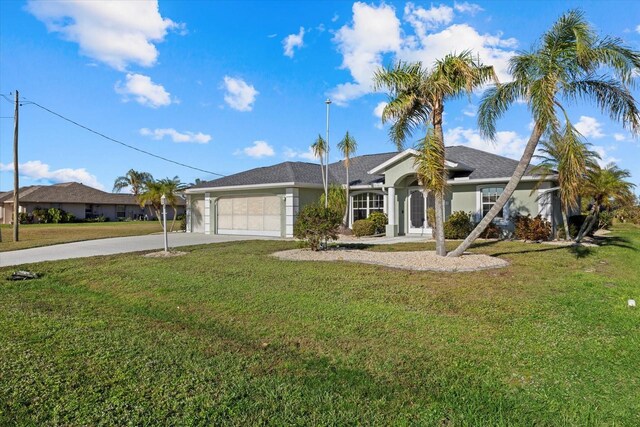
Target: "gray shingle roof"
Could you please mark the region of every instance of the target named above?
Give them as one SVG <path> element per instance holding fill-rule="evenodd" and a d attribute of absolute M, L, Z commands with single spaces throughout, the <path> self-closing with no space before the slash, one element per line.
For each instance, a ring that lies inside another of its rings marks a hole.
<path fill-rule="evenodd" d="M 292 182 L 303 185 L 322 185 L 322 179 L 319 164 L 304 162 L 284 162 L 272 166 L 256 168 L 210 181 L 201 182 L 190 189 L 241 186 L 248 186 L 262 184 L 275 184 Z M 500 178 L 510 177 L 519 163 L 515 160 L 464 146 L 446 147 L 446 159 L 452 162 L 458 163 L 457 174 L 473 179 Z M 398 151 L 357 156 L 351 159 L 349 172 L 351 185 L 366 185 L 384 181 L 383 175 L 369 175 L 368 171 L 397 155 Z M 329 182 L 343 184 L 346 179 L 346 173 L 343 162 L 339 161 L 329 164 Z"/>
<path fill-rule="evenodd" d="M 71 203 L 94 204 L 113 204 L 138 205 L 138 203 L 132 194 L 127 194 L 109 193 L 75 182 L 70 182 L 51 185 L 37 185 L 24 187 L 20 188 L 19 196 L 20 202 L 31 203 Z M 13 190 L 2 194 L 0 198 L 0 202 L 11 201 L 13 197 Z M 186 203 L 181 199 L 179 199 L 179 204 Z"/>

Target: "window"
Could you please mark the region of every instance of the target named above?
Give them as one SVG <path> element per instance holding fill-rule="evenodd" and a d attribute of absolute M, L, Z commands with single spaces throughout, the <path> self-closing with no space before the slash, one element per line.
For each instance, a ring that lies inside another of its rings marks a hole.
<path fill-rule="evenodd" d="M 91 204 L 86 204 L 85 207 L 85 218 L 89 219 L 93 218 L 93 205 Z"/>
<path fill-rule="evenodd" d="M 384 195 L 377 193 L 363 193 L 352 196 L 352 209 L 353 221 L 365 219 L 373 212 L 384 212 Z"/>
<path fill-rule="evenodd" d="M 125 205 L 116 205 L 116 217 L 119 218 L 125 218 L 126 216 Z"/>
<path fill-rule="evenodd" d="M 498 198 L 503 192 L 503 187 L 487 187 L 481 189 L 481 202 L 482 214 L 483 218 L 486 215 L 496 202 Z M 496 218 L 503 218 L 503 213 L 501 210 L 496 216 Z"/>

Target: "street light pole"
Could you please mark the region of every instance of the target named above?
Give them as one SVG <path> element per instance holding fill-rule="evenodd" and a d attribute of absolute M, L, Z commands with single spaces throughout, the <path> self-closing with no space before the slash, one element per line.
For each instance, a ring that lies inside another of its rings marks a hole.
<path fill-rule="evenodd" d="M 329 188 L 329 184 L 328 180 L 329 176 L 329 152 L 330 148 L 329 133 L 329 116 L 330 104 L 333 102 L 329 99 L 325 100 L 326 108 L 326 153 L 325 151 L 326 159 L 325 163 L 326 165 L 325 175 L 326 173 L 325 182 L 325 208 L 329 207 L 328 206 Z"/>
<path fill-rule="evenodd" d="M 168 252 L 168 239 L 167 234 L 166 213 L 166 196 L 163 194 L 161 197 L 162 212 L 163 218 L 163 224 L 164 246 L 164 253 Z"/>

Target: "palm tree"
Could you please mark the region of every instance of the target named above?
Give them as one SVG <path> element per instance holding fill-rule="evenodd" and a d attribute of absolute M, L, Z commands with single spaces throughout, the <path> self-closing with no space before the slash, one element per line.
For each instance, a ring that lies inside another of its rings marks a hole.
<path fill-rule="evenodd" d="M 312 151 L 315 157 L 319 158 L 320 162 L 322 178 L 324 192 L 326 198 L 328 190 L 324 168 L 324 163 L 323 159 L 326 154 L 327 150 L 327 143 L 321 135 L 317 135 L 319 136 L 311 146 Z"/>
<path fill-rule="evenodd" d="M 123 176 L 117 177 L 114 182 L 113 191 L 114 193 L 119 192 L 123 189 L 129 187 L 131 188 L 131 193 L 137 198 L 144 190 L 147 182 L 153 181 L 153 178 L 151 174 L 147 172 L 141 172 L 131 169 Z"/>
<path fill-rule="evenodd" d="M 548 176 L 557 174 L 562 217 L 565 233 L 565 240 L 571 240 L 567 215 L 568 211 L 577 208 L 581 188 L 588 171 L 597 166 L 598 154 L 588 148 L 590 146 L 571 124 L 567 123 L 561 132 L 552 134 L 548 140 L 541 142 L 540 155 L 533 156 L 542 160 L 532 171 L 540 174 L 541 178 L 532 191 L 537 190 L 542 182 L 546 180 Z"/>
<path fill-rule="evenodd" d="M 179 177 L 176 176 L 172 179 L 166 178 L 147 182 L 145 191 L 139 195 L 138 200 L 142 208 L 148 204 L 153 210 L 158 221 L 162 224 L 162 206 L 161 199 L 164 194 L 166 203 L 174 209 L 174 215 L 170 231 L 173 231 L 177 215 L 177 211 L 179 192 L 186 187 L 181 183 Z"/>
<path fill-rule="evenodd" d="M 178 201 L 180 197 L 179 193 L 187 186 L 181 182 L 178 176 L 174 176 L 173 179 L 166 178 L 158 181 L 161 185 L 162 191 L 165 196 L 167 204 L 172 207 L 174 213 L 170 229 L 170 231 L 173 231 L 177 217 L 177 213 Z"/>
<path fill-rule="evenodd" d="M 349 194 L 350 184 L 349 175 L 350 157 L 356 152 L 357 148 L 357 143 L 355 139 L 347 131 L 344 138 L 338 143 L 338 148 L 341 152 L 344 157 L 344 164 L 346 172 L 346 206 L 344 215 L 343 219 L 343 223 L 344 227 L 348 227 L 349 209 Z"/>
<path fill-rule="evenodd" d="M 624 204 L 632 202 L 634 195 L 632 189 L 635 185 L 625 180 L 631 176 L 630 171 L 618 168 L 615 164 L 611 163 L 604 168 L 596 166 L 588 171 L 586 180 L 583 184 L 583 195 L 590 197 L 593 202 L 591 210 L 589 215 L 583 224 L 576 238 L 578 244 L 584 236 L 588 234 L 596 223 L 601 209 L 610 209 L 615 203 Z"/>
<path fill-rule="evenodd" d="M 512 176 L 495 204 L 470 234 L 449 256 L 461 256 L 502 209 L 513 193 L 528 167 L 539 141 L 545 132 L 556 133 L 560 127 L 559 112 L 563 113 L 565 122 L 569 121 L 561 100 L 574 101 L 578 98 L 593 100 L 613 120 L 619 121 L 634 134 L 640 133 L 640 113 L 628 86 L 633 84 L 634 73 L 640 66 L 640 53 L 624 46 L 620 39 L 607 37 L 600 38 L 586 21 L 582 12 L 573 10 L 563 14 L 550 29 L 544 33 L 538 46 L 530 52 L 523 52 L 510 59 L 510 72 L 515 80 L 505 84 L 497 84 L 485 92 L 478 113 L 478 125 L 483 136 L 494 139 L 496 134 L 496 120 L 506 112 L 510 105 L 521 99 L 525 99 L 534 121 L 534 126 L 522 156 Z"/>
<path fill-rule="evenodd" d="M 478 59 L 473 58 L 471 51 L 464 51 L 459 54 L 450 54 L 437 61 L 432 69 L 423 68 L 421 62 L 409 64 L 401 62 L 390 68 L 378 70 L 374 76 L 374 85 L 377 90 L 382 89 L 388 90 L 390 99 L 382 114 L 382 122 L 393 120 L 393 124 L 390 129 L 390 137 L 399 150 L 403 148 L 405 140 L 412 135 L 416 129 L 425 127 L 434 129 L 432 135 L 428 132 L 421 145 L 423 149 L 429 149 L 433 151 L 417 158 L 417 169 L 429 174 L 423 176 L 422 182 L 425 189 L 434 192 L 436 225 L 435 231 L 436 253 L 441 256 L 446 255 L 444 232 L 444 196 L 446 179 L 444 148 L 444 138 L 442 125 L 445 101 L 466 94 L 470 95 L 474 89 L 495 78 L 493 67 L 482 65 Z M 420 166 L 420 160 L 428 159 L 432 164 Z"/>

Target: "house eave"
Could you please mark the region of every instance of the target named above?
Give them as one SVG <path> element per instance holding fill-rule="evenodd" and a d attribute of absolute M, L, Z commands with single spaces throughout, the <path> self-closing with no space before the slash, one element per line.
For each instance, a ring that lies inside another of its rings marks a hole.
<path fill-rule="evenodd" d="M 283 183 L 271 183 L 259 184 L 241 185 L 231 186 L 209 187 L 203 187 L 187 189 L 185 190 L 185 194 L 200 194 L 206 192 L 229 192 L 243 190 L 266 189 L 296 188 L 304 188 L 323 189 L 323 184 L 316 184 L 293 182 L 285 182 Z"/>

